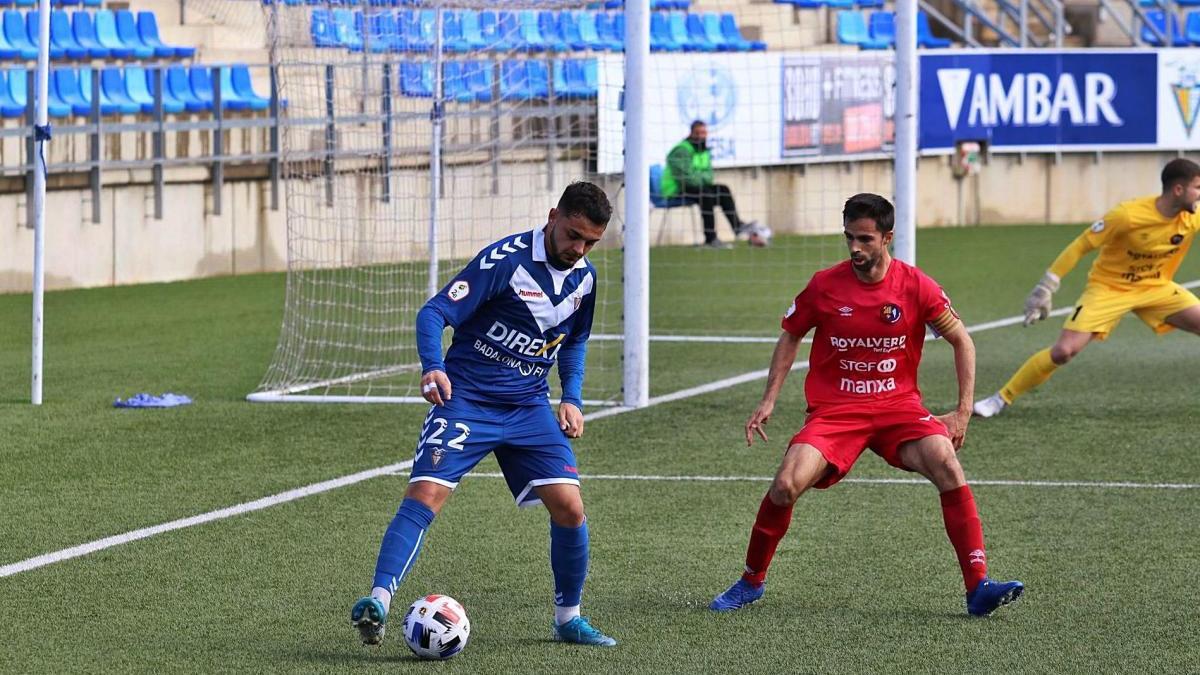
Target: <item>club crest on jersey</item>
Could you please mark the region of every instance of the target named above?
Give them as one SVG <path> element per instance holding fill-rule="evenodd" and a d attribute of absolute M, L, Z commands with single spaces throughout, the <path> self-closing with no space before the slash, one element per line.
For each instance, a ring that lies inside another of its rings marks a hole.
<path fill-rule="evenodd" d="M 1170 238 L 1170 243 L 1173 245 L 1177 245 L 1181 243 L 1184 239 L 1184 235 L 1180 234 L 1176 234 Z"/>
<path fill-rule="evenodd" d="M 885 323 L 894 324 L 900 320 L 901 316 L 901 310 L 899 306 L 891 303 L 886 303 L 881 308 L 880 316 Z"/>
<path fill-rule="evenodd" d="M 445 452 L 443 448 L 439 447 L 433 449 L 431 453 L 431 462 L 433 467 L 436 468 L 438 467 L 444 456 Z"/>
<path fill-rule="evenodd" d="M 582 298 L 579 294 L 573 296 L 573 306 L 576 311 L 581 307 Z"/>

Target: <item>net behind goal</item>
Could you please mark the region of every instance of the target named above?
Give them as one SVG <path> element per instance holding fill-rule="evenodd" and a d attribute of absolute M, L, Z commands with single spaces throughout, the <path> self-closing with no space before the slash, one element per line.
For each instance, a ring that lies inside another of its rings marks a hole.
<path fill-rule="evenodd" d="M 263 5 L 262 15 L 282 100 L 281 146 L 288 233 L 288 274 L 285 313 L 276 353 L 254 400 L 420 401 L 414 320 L 418 308 L 483 246 L 507 234 L 539 228 L 569 181 L 596 181 L 612 197 L 616 211 L 604 239 L 590 256 L 600 275 L 584 397 L 591 404 L 619 403 L 622 395 L 623 251 L 625 228 L 647 228 L 650 249 L 650 393 L 660 394 L 765 367 L 781 313 L 812 272 L 842 257 L 839 208 L 847 196 L 863 189 L 890 194 L 890 57 L 807 51 L 830 35 L 830 12 L 748 1 L 653 2 L 646 105 L 636 113 L 645 116 L 653 208 L 648 222 L 624 222 L 624 68 L 625 14 L 617 3 L 528 0 L 408 2 L 393 4 Z M 704 121 L 717 183 L 728 186 L 732 200 L 662 192 L 669 153 L 691 133 L 693 121 Z M 709 201 L 715 209 L 712 228 L 706 226 Z"/>

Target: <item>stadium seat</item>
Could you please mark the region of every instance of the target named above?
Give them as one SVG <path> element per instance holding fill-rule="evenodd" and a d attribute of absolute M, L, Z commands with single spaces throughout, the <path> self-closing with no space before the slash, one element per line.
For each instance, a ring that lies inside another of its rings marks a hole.
<path fill-rule="evenodd" d="M 659 243 L 660 245 L 665 229 L 666 210 L 679 207 L 693 206 L 698 204 L 680 197 L 664 198 L 661 193 L 662 177 L 665 168 L 660 164 L 654 164 L 649 167 L 649 179 L 650 201 L 652 206 L 664 210 L 663 219 L 663 226 L 660 226 Z M 692 211 L 693 227 L 698 227 L 696 216 L 699 211 Z"/>
<path fill-rule="evenodd" d="M 722 51 L 727 50 L 722 37 L 715 41 L 709 38 L 700 14 L 686 14 L 686 25 L 690 43 L 692 44 L 694 49 L 701 51 Z"/>
<path fill-rule="evenodd" d="M 436 25 L 436 16 L 431 10 L 423 10 L 419 11 L 401 11 L 399 20 L 400 30 L 405 38 L 405 51 L 416 52 L 432 51 L 436 43 L 435 29 Z"/>
<path fill-rule="evenodd" d="M 101 115 L 116 114 L 137 114 L 140 110 L 140 106 L 128 98 L 123 87 L 116 88 L 110 93 L 109 89 L 105 87 L 103 75 L 101 75 L 99 88 Z M 83 67 L 78 72 L 79 92 L 90 108 L 92 104 L 93 73 L 91 67 Z"/>
<path fill-rule="evenodd" d="M 78 44 L 87 49 L 91 58 L 108 58 L 112 52 L 100 43 L 97 37 L 91 13 L 81 11 L 73 13 L 71 17 L 72 31 Z"/>
<path fill-rule="evenodd" d="M 822 4 L 834 9 L 853 9 L 856 0 L 822 0 Z"/>
<path fill-rule="evenodd" d="M 653 12 L 651 16 L 650 29 L 650 47 L 652 51 L 678 52 L 683 50 L 684 46 L 677 41 L 672 34 L 668 25 L 668 19 L 666 14 L 662 12 Z"/>
<path fill-rule="evenodd" d="M 594 26 L 596 35 L 605 50 L 616 52 L 621 52 L 624 48 L 623 39 L 616 35 L 613 15 L 601 13 L 588 13 L 588 17 Z M 581 18 L 581 31 L 587 39 L 585 19 Z"/>
<path fill-rule="evenodd" d="M 149 94 L 145 86 L 145 74 L 141 68 L 137 68 L 136 73 L 116 67 L 106 67 L 100 73 L 102 90 L 109 99 L 117 103 L 125 114 L 135 114 L 144 110 L 143 101 L 138 99 L 132 94 L 130 85 L 140 78 L 141 84 L 140 93 Z M 153 100 L 150 96 L 150 108 L 149 112 L 153 112 Z"/>
<path fill-rule="evenodd" d="M 857 11 L 838 11 L 836 32 L 838 43 L 857 46 L 863 49 L 885 49 L 887 44 L 872 39 L 862 14 Z"/>
<path fill-rule="evenodd" d="M 0 60 L 24 58 L 19 50 L 11 44 L 10 44 L 1 26 L 0 28 Z M 0 91 L 4 88 L 0 86 Z"/>
<path fill-rule="evenodd" d="M 887 46 L 894 47 L 896 43 L 895 13 L 888 11 L 876 11 L 870 15 L 869 22 L 869 32 L 872 39 L 878 42 L 886 43 Z"/>
<path fill-rule="evenodd" d="M 8 70 L 8 89 L 10 97 L 14 103 L 24 109 L 29 104 L 29 88 L 33 73 L 23 70 Z M 49 116 L 58 118 L 71 116 L 71 108 L 59 99 L 53 86 L 49 87 L 48 108 Z"/>
<path fill-rule="evenodd" d="M 1151 46 L 1186 46 L 1188 43 L 1182 31 L 1177 15 L 1172 11 L 1166 10 L 1151 10 L 1146 12 L 1147 25 L 1143 25 L 1141 32 L 1141 38 L 1144 43 Z M 1170 41 L 1164 41 L 1151 29 L 1151 24 Z M 1167 27 L 1168 17 L 1170 24 L 1170 33 Z"/>
<path fill-rule="evenodd" d="M 144 43 L 138 31 L 135 17 L 130 10 L 124 9 L 113 12 L 118 36 L 133 52 L 135 58 L 148 59 L 155 57 L 155 48 Z"/>
<path fill-rule="evenodd" d="M 570 47 L 570 49 L 577 51 L 583 51 L 590 48 L 589 44 L 583 38 L 580 30 L 578 13 L 567 11 L 561 11 L 558 16 L 559 33 L 564 43 Z"/>
<path fill-rule="evenodd" d="M 361 52 L 364 46 L 361 34 L 359 32 L 355 14 L 361 17 L 361 14 L 345 9 L 333 9 L 332 14 L 333 27 L 337 45 L 355 52 Z"/>
<path fill-rule="evenodd" d="M 493 63 L 484 61 L 469 61 L 463 65 L 464 90 L 469 96 L 468 100 L 479 102 L 490 102 L 493 98 L 494 69 Z"/>
<path fill-rule="evenodd" d="M 50 38 L 51 44 L 63 50 L 68 58 L 77 59 L 87 58 L 90 50 L 79 44 L 75 38 L 67 12 L 60 10 L 52 10 L 50 17 Z M 31 12 L 30 15 L 34 16 L 35 25 L 37 20 L 37 12 Z"/>
<path fill-rule="evenodd" d="M 778 4 L 788 4 L 801 9 L 817 9 L 825 6 L 825 2 L 822 0 L 773 0 Z"/>
<path fill-rule="evenodd" d="M 200 112 L 207 111 L 212 109 L 211 97 L 206 101 L 197 97 L 191 87 L 187 70 L 181 66 L 172 66 L 167 69 L 166 76 L 166 90 L 175 99 L 183 103 L 187 112 Z"/>
<path fill-rule="evenodd" d="M 29 43 L 36 49 L 39 45 L 39 13 L 36 9 L 24 15 L 27 34 Z M 56 44 L 54 40 L 55 36 L 52 31 L 50 36 L 49 55 L 50 59 L 62 59 L 67 55 L 65 48 Z"/>
<path fill-rule="evenodd" d="M 461 27 L 462 37 L 469 51 L 488 49 L 491 44 L 482 31 L 481 20 L 481 12 L 473 10 L 463 10 L 461 14 Z M 489 13 L 493 18 L 493 28 L 494 26 L 494 14 Z"/>
<path fill-rule="evenodd" d="M 555 94 L 556 98 L 577 99 L 586 99 L 595 98 L 598 93 L 596 78 L 597 59 L 567 59 L 554 62 L 554 80 Z M 589 67 L 592 75 L 589 79 Z"/>
<path fill-rule="evenodd" d="M 749 50 L 756 51 L 762 51 L 767 49 L 766 43 L 761 41 L 750 41 L 745 39 L 742 35 L 733 13 L 723 13 L 720 18 L 721 30 L 725 38 L 726 44 L 734 44 L 738 45 L 738 49 L 742 50 L 742 44 L 749 45 Z"/>
<path fill-rule="evenodd" d="M 612 30 L 614 38 L 619 46 L 618 51 L 624 51 L 624 45 L 626 37 L 625 30 L 625 17 L 623 12 L 618 12 L 613 16 L 612 25 Z"/>
<path fill-rule="evenodd" d="M 1187 40 L 1192 46 L 1200 45 L 1200 10 L 1193 10 L 1186 13 L 1184 33 Z"/>
<path fill-rule="evenodd" d="M 592 12 L 584 12 L 577 13 L 574 18 L 575 22 L 578 27 L 581 41 L 585 44 L 587 49 L 598 51 L 608 50 L 609 45 L 600 35 L 597 29 L 596 14 Z"/>
<path fill-rule="evenodd" d="M 8 118 L 20 117 L 25 114 L 25 106 L 19 104 L 13 98 L 8 85 L 8 72 L 0 69 L 0 116 Z"/>
<path fill-rule="evenodd" d="M 220 81 L 222 100 L 232 110 L 262 111 L 267 109 L 270 101 L 255 94 L 251 87 L 248 93 L 245 88 L 237 86 L 234 79 L 234 68 L 240 68 L 245 70 L 245 81 L 248 85 L 250 80 L 248 68 L 243 63 L 236 66 L 224 66 L 220 68 Z"/>
<path fill-rule="evenodd" d="M 885 0 L 855 0 L 859 8 L 883 8 L 885 5 Z"/>
<path fill-rule="evenodd" d="M 412 97 L 432 97 L 434 92 L 432 66 L 429 62 L 402 62 L 401 66 L 400 89 L 404 95 Z"/>
<path fill-rule="evenodd" d="M 136 22 L 138 31 L 143 43 L 154 49 L 156 55 L 161 57 L 192 58 L 196 52 L 196 47 L 172 45 L 166 45 L 161 41 L 156 15 L 150 11 L 141 11 L 137 13 Z"/>
<path fill-rule="evenodd" d="M 929 22 L 928 15 L 923 11 L 918 11 L 917 18 L 917 40 L 919 46 L 929 48 L 946 48 L 951 46 L 952 42 L 948 39 L 935 36 L 932 32 Z"/>
<path fill-rule="evenodd" d="M 553 51 L 561 52 L 570 51 L 572 47 L 563 36 L 557 12 L 549 11 L 538 11 L 537 16 L 537 28 L 548 48 Z"/>
<path fill-rule="evenodd" d="M 50 80 L 50 88 L 54 90 L 61 101 L 69 106 L 73 114 L 79 116 L 86 116 L 90 114 L 92 107 L 90 103 L 83 98 L 79 88 L 79 84 L 75 71 L 68 69 L 60 69 L 52 72 Z M 107 110 L 101 109 L 101 114 L 112 114 L 116 110 L 111 107 Z"/>
<path fill-rule="evenodd" d="M 383 13 L 377 13 L 365 15 L 361 12 L 354 12 L 355 26 L 357 33 L 362 36 L 363 44 L 363 49 L 368 49 L 372 53 L 383 53 L 391 50 L 394 45 L 394 38 L 387 33 L 386 21 L 381 21 L 384 15 Z"/>
<path fill-rule="evenodd" d="M 128 58 L 133 56 L 135 52 L 131 45 L 126 45 L 118 33 L 115 16 L 111 10 L 99 10 L 93 15 L 95 34 L 100 44 L 109 50 L 111 56 L 115 58 Z M 79 16 L 88 13 L 77 12 L 74 17 L 77 21 Z"/>
<path fill-rule="evenodd" d="M 5 10 L 3 14 L 3 31 L 9 46 L 18 51 L 22 59 L 33 59 L 38 57 L 38 51 L 35 45 L 30 42 L 24 19 L 18 10 Z"/>
<path fill-rule="evenodd" d="M 530 10 L 517 11 L 517 20 L 519 40 L 518 47 L 532 51 L 545 51 L 551 47 L 539 31 L 537 14 Z"/>
<path fill-rule="evenodd" d="M 462 53 L 470 52 L 473 48 L 466 39 L 463 32 L 463 21 L 465 12 L 450 10 L 443 12 L 443 51 Z"/>
<path fill-rule="evenodd" d="M 210 109 L 215 109 L 215 85 L 212 76 L 212 67 L 205 65 L 199 65 L 188 68 L 188 77 L 192 91 L 196 98 L 207 104 Z M 236 95 L 227 79 L 228 68 L 220 67 L 219 83 L 221 87 L 221 110 L 241 111 L 249 109 L 248 103 Z"/>
<path fill-rule="evenodd" d="M 83 0 L 82 5 L 85 7 L 101 7 L 104 0 Z"/>
<path fill-rule="evenodd" d="M 311 16 L 310 30 L 314 48 L 331 48 L 340 46 L 338 41 L 331 11 L 323 8 L 313 8 Z"/>
<path fill-rule="evenodd" d="M 38 0 L 15 0 L 14 4 L 18 7 L 34 7 L 38 6 Z"/>
<path fill-rule="evenodd" d="M 698 15 L 704 34 L 709 41 L 715 45 L 722 51 L 748 51 L 752 48 L 748 41 L 730 42 L 721 30 L 720 18 L 717 14 L 709 12 Z"/>
<path fill-rule="evenodd" d="M 125 69 L 125 82 L 127 91 L 131 99 L 139 103 L 144 113 L 152 114 L 154 110 L 154 99 L 157 88 L 155 78 L 155 70 L 146 70 L 139 66 L 130 66 Z M 169 86 L 164 86 L 162 93 L 163 113 L 168 114 L 178 114 L 186 111 L 186 103 L 175 96 Z M 163 79 L 165 84 L 168 76 L 164 69 Z"/>
<path fill-rule="evenodd" d="M 519 61 L 504 61 L 501 65 L 500 95 L 503 100 L 545 99 L 549 92 L 549 73 L 545 62 L 534 60 L 521 60 Z"/>
<path fill-rule="evenodd" d="M 687 52 L 698 51 L 713 51 L 711 45 L 693 43 L 687 27 L 686 15 L 676 12 L 666 13 L 667 31 L 671 39 L 681 47 L 683 51 Z M 625 39 L 621 36 L 622 41 Z"/>
<path fill-rule="evenodd" d="M 81 0 L 57 0 L 57 2 L 51 4 L 57 4 L 63 6 L 73 6 L 81 4 Z"/>

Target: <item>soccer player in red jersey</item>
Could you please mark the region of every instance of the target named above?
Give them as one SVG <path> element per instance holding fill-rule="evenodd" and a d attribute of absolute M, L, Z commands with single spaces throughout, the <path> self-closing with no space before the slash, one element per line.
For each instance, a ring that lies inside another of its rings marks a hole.
<path fill-rule="evenodd" d="M 767 442 L 765 428 L 804 335 L 816 328 L 805 390 L 808 406 L 805 425 L 792 439 L 753 525 L 743 577 L 712 601 L 711 610 L 732 611 L 758 600 L 763 595 L 766 572 L 779 543 L 789 527 L 794 503 L 810 487 L 827 488 L 841 480 L 868 446 L 892 466 L 922 474 L 938 488 L 946 530 L 964 577 L 968 613 L 982 617 L 1017 599 L 1025 589 L 1020 581 L 1001 582 L 988 579 L 981 521 L 955 451 L 962 445 L 973 407 L 975 345 L 941 287 L 919 269 L 892 258 L 887 248 L 893 239 L 894 207 L 885 198 L 864 192 L 848 199 L 843 210 L 844 233 L 851 258 L 815 274 L 787 311 L 771 362 L 765 394 L 744 427 L 748 446 L 756 435 Z M 953 346 L 959 391 L 957 410 L 937 417 L 924 408 L 916 381 L 927 325 Z"/>

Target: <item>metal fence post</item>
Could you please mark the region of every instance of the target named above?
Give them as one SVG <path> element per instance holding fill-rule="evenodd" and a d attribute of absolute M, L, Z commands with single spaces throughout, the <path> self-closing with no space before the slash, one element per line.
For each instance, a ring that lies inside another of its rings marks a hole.
<path fill-rule="evenodd" d="M 35 173 L 38 169 L 36 142 L 33 130 L 36 124 L 36 71 L 25 71 L 26 77 L 27 102 L 26 109 L 27 132 L 25 145 L 26 149 L 25 156 L 28 167 L 25 176 L 27 228 L 35 229 L 34 196 Z"/>
<path fill-rule="evenodd" d="M 383 146 L 382 189 L 382 200 L 385 204 L 391 201 L 391 191 L 390 180 L 392 156 L 392 83 L 391 64 L 386 62 L 382 64 L 382 94 L 381 105 L 383 118 L 382 122 Z"/>
<path fill-rule="evenodd" d="M 279 126 L 280 101 L 278 91 L 278 79 L 275 65 L 270 65 L 269 69 L 270 91 L 270 107 L 271 125 L 269 133 L 270 157 L 268 164 L 268 170 L 271 187 L 270 202 L 270 208 L 275 211 L 279 211 L 280 165 L 280 149 Z"/>
<path fill-rule="evenodd" d="M 154 216 L 158 221 L 163 219 L 164 186 L 165 126 L 164 101 L 165 72 L 163 67 L 159 66 L 152 71 L 154 81 L 153 120 L 157 125 L 152 135 L 152 147 L 153 161 L 152 173 L 154 196 Z"/>
<path fill-rule="evenodd" d="M 334 68 L 332 64 L 327 64 L 325 70 L 325 93 L 326 113 L 324 173 L 326 184 L 326 200 L 327 206 L 332 207 L 334 203 L 334 160 L 333 156 L 336 139 L 334 120 L 335 103 L 334 94 Z"/>
<path fill-rule="evenodd" d="M 211 82 L 215 124 L 212 144 L 214 159 L 212 170 L 213 194 L 213 214 L 222 215 L 222 195 L 224 180 L 224 157 L 222 95 L 221 76 L 221 66 L 211 68 Z"/>
<path fill-rule="evenodd" d="M 102 121 L 100 99 L 101 85 L 100 81 L 101 71 L 93 66 L 91 70 L 92 76 L 90 85 L 92 129 L 89 141 L 89 183 L 91 191 L 92 205 L 92 223 L 101 223 L 101 186 L 102 134 Z"/>

